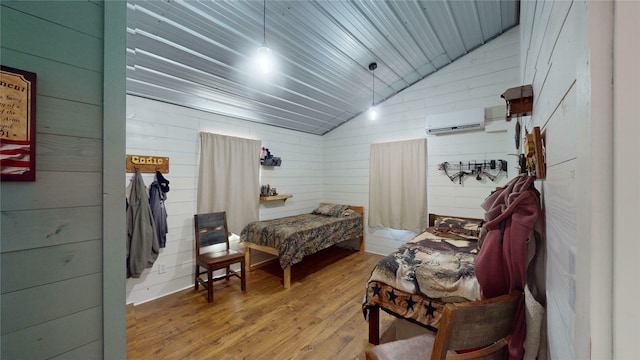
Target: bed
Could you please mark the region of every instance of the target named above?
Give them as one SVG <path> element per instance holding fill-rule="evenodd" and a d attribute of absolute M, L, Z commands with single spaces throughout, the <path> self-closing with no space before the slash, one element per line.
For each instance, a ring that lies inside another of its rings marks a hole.
<path fill-rule="evenodd" d="M 396 317 L 404 319 L 433 330 L 437 329 L 444 305 L 449 302 L 471 301 L 480 299 L 480 289 L 474 271 L 474 264 L 478 249 L 478 241 L 482 224 L 482 219 L 465 218 L 432 214 L 429 218 L 429 227 L 391 254 L 383 258 L 375 265 L 367 282 L 365 295 L 362 306 L 365 318 L 369 323 L 369 342 L 379 344 L 379 313 L 380 309 Z"/>
<path fill-rule="evenodd" d="M 310 213 L 263 221 L 252 222 L 243 229 L 240 235 L 240 242 L 246 247 L 245 260 L 246 271 L 251 271 L 251 251 L 256 250 L 277 256 L 284 273 L 284 288 L 289 288 L 291 284 L 291 266 L 301 261 L 304 256 L 310 255 L 343 241 L 354 239 L 359 239 L 360 252 L 364 250 L 364 231 L 363 226 L 364 210 L 363 206 L 353 206 L 336 204 L 320 203 L 319 207 L 315 209 Z"/>

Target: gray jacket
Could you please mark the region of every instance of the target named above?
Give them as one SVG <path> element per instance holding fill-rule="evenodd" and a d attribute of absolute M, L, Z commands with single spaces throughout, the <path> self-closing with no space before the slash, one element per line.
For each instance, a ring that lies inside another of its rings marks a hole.
<path fill-rule="evenodd" d="M 131 192 L 127 209 L 127 277 L 139 278 L 144 269 L 151 267 L 157 258 L 159 253 L 159 244 L 152 213 L 149 204 L 149 199 L 142 176 L 137 169 L 132 182 Z"/>

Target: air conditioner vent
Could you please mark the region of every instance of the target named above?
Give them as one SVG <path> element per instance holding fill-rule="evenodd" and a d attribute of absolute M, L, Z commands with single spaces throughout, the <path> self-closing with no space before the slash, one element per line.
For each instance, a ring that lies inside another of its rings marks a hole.
<path fill-rule="evenodd" d="M 476 108 L 446 113 L 429 115 L 425 119 L 425 127 L 427 134 L 433 135 L 437 135 L 456 132 L 476 130 L 484 128 L 484 108 Z"/>

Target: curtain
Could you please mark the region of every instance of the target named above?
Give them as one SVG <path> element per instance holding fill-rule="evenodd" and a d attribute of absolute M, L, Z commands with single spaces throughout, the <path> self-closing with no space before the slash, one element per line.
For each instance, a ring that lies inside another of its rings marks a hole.
<path fill-rule="evenodd" d="M 259 197 L 260 189 L 259 181 L 261 141 L 201 132 L 200 137 L 201 141 L 200 162 L 198 184 L 197 213 L 204 213 L 226 211 L 228 228 L 231 232 L 239 234 L 247 223 L 259 220 Z"/>
<path fill-rule="evenodd" d="M 416 232 L 422 231 L 427 225 L 427 139 L 422 139 L 375 144 L 371 144 L 370 159 L 369 190 L 369 216 L 368 225 L 373 227 L 377 226 L 408 230 Z"/>

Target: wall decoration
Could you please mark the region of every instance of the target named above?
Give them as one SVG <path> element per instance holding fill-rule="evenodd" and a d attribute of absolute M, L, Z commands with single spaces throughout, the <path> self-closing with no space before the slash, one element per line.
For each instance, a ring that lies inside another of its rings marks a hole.
<path fill-rule="evenodd" d="M 511 121 L 512 116 L 527 116 L 532 114 L 533 106 L 533 89 L 531 84 L 508 89 L 500 96 L 506 101 L 506 120 L 507 122 Z"/>
<path fill-rule="evenodd" d="M 546 166 L 544 142 L 541 133 L 540 127 L 535 126 L 532 130 L 532 133 L 526 133 L 526 141 L 525 154 L 527 162 L 527 171 L 529 175 L 536 176 L 537 179 L 546 179 Z"/>
<path fill-rule="evenodd" d="M 438 170 L 443 172 L 452 182 L 462 184 L 463 177 L 472 176 L 480 182 L 483 178 L 487 178 L 494 182 L 503 174 L 508 177 L 506 160 L 485 160 L 481 161 L 451 162 L 438 163 Z"/>
<path fill-rule="evenodd" d="M 276 157 L 272 155 L 268 148 L 262 147 L 262 154 L 260 160 L 260 164 L 264 166 L 281 166 L 282 161 L 280 157 Z"/>
<path fill-rule="evenodd" d="M 36 86 L 37 74 L 5 66 L 0 66 L 0 177 L 2 181 L 35 181 L 36 162 L 35 141 L 36 131 L 35 127 L 36 107 Z"/>
<path fill-rule="evenodd" d="M 155 173 L 158 171 L 161 173 L 169 173 L 169 157 L 154 156 L 142 155 L 126 155 L 126 169 L 127 173 L 133 173 L 137 169 L 142 173 Z"/>

